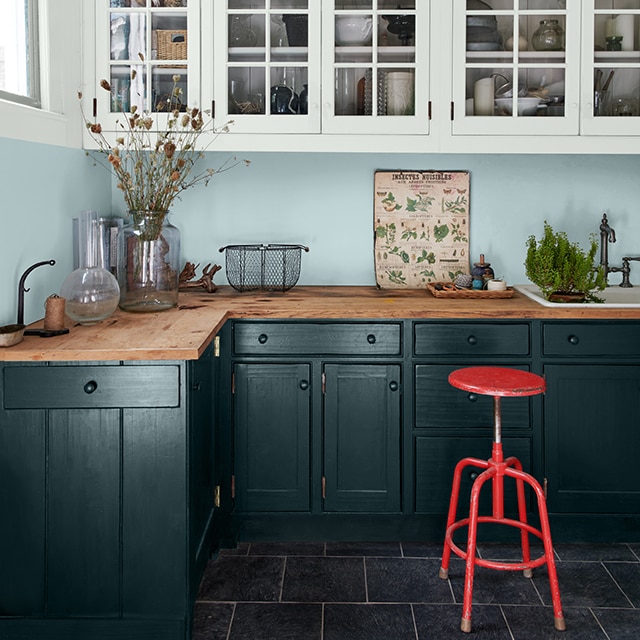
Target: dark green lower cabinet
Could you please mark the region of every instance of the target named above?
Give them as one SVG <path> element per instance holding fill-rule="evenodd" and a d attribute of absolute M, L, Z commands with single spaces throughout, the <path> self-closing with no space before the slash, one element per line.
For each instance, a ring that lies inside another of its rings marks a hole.
<path fill-rule="evenodd" d="M 238 511 L 307 511 L 310 507 L 310 445 L 311 399 L 310 367 L 306 364 L 265 364 L 237 363 L 234 367 L 234 396 L 235 506 Z"/>
<path fill-rule="evenodd" d="M 312 379 L 311 364 L 263 363 L 234 363 L 234 450 L 235 506 L 237 512 L 395 512 L 400 510 L 400 402 L 400 365 L 355 364 L 325 364 L 322 371 L 323 382 Z M 322 478 L 319 470 L 314 475 L 312 465 L 313 456 L 322 461 Z M 312 503 L 312 496 L 321 494 L 314 482 L 322 484 L 322 505 Z M 322 407 L 322 418 L 316 422 L 312 420 L 314 404 Z M 318 434 L 322 451 L 315 455 L 312 433 Z"/>
<path fill-rule="evenodd" d="M 329 364 L 324 367 L 325 384 L 324 397 L 324 510 L 354 512 L 400 512 L 400 440 L 401 436 L 400 415 L 400 365 L 383 365 Z"/>
<path fill-rule="evenodd" d="M 189 636 L 192 607 L 202 572 L 211 552 L 214 515 L 212 369 L 209 355 L 196 362 L 147 364 L 104 363 L 93 367 L 74 363 L 37 364 L 17 363 L 3 365 L 0 398 L 0 511 L 4 524 L 0 529 L 0 635 L 4 640 L 30 637 L 74 640 L 152 637 L 163 640 L 183 640 Z"/>
<path fill-rule="evenodd" d="M 550 511 L 564 513 L 599 513 L 638 514 L 640 510 L 640 475 L 637 470 L 640 456 L 640 366 L 620 365 L 559 364 L 543 367 L 548 387 L 544 399 L 545 441 L 545 474 L 548 480 L 548 502 Z"/>

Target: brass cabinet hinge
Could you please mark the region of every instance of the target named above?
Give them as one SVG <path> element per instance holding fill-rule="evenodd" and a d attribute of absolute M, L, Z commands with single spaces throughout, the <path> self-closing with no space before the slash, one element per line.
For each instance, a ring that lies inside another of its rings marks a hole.
<path fill-rule="evenodd" d="M 323 500 L 326 499 L 326 477 L 324 476 L 323 475 L 321 484 L 322 486 L 322 498 Z"/>
<path fill-rule="evenodd" d="M 214 357 L 220 357 L 220 336 L 216 336 L 214 339 Z"/>
<path fill-rule="evenodd" d="M 219 508 L 220 508 L 221 504 L 221 489 L 220 485 L 216 485 L 214 489 L 214 507 Z"/>
<path fill-rule="evenodd" d="M 325 394 L 326 392 L 326 374 L 327 373 L 323 372 L 321 378 L 321 390 L 322 394 Z"/>
<path fill-rule="evenodd" d="M 545 476 L 543 483 L 543 490 L 545 499 L 547 499 L 548 495 L 548 480 Z"/>
<path fill-rule="evenodd" d="M 235 499 L 235 475 L 232 475 L 231 478 L 231 497 Z"/>

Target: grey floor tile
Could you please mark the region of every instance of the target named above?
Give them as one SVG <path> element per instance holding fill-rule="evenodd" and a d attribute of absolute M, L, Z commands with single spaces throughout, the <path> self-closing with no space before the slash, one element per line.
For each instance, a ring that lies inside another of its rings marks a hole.
<path fill-rule="evenodd" d="M 553 611 L 551 607 L 503 606 L 502 608 L 513 636 L 514 640 L 606 640 L 606 636 L 592 612 L 587 608 L 565 608 L 563 612 L 565 617 L 566 631 L 557 631 L 554 626 Z"/>
<path fill-rule="evenodd" d="M 489 560 L 504 561 L 518 561 L 522 559 L 522 550 L 520 544 L 478 543 L 478 555 L 482 558 Z M 544 547 L 541 541 L 535 540 L 530 540 L 530 553 L 532 558 L 537 558 L 544 554 Z"/>
<path fill-rule="evenodd" d="M 219 556 L 228 555 L 238 556 L 239 555 L 247 555 L 249 550 L 249 543 L 245 542 L 239 542 L 236 547 L 232 548 L 223 548 L 219 549 L 218 554 Z"/>
<path fill-rule="evenodd" d="M 561 599 L 564 607 L 630 607 L 629 601 L 602 564 L 595 562 L 558 562 L 557 568 Z M 545 604 L 550 605 L 551 601 L 550 589 L 546 567 L 542 567 L 534 571 L 533 579 Z"/>
<path fill-rule="evenodd" d="M 640 563 L 630 563 L 604 562 L 605 567 L 609 572 L 622 590 L 635 607 L 640 608 Z"/>
<path fill-rule="evenodd" d="M 198 600 L 227 602 L 244 601 L 277 601 L 280 593 L 282 581 L 285 559 L 278 557 L 263 557 L 221 556 L 207 566 L 200 587 Z"/>
<path fill-rule="evenodd" d="M 416 634 L 410 605 L 402 604 L 326 604 L 324 614 L 324 640 L 416 640 Z"/>
<path fill-rule="evenodd" d="M 460 629 L 462 610 L 462 605 L 413 605 L 419 640 L 444 640 L 467 637 Z M 511 640 L 511 636 L 499 606 L 491 605 L 478 605 L 473 607 L 472 616 L 472 640 Z"/>
<path fill-rule="evenodd" d="M 282 597 L 282 602 L 366 602 L 364 571 L 364 560 L 360 558 L 328 557 L 291 557 L 287 558 Z"/>
<path fill-rule="evenodd" d="M 640 636 L 640 610 L 636 609 L 621 610 L 619 609 L 594 609 L 593 611 L 598 620 L 606 632 L 609 640 L 637 640 Z"/>
<path fill-rule="evenodd" d="M 234 604 L 209 603 L 197 602 L 194 611 L 194 615 L 191 640 L 227 640 L 230 623 L 233 614 Z"/>
<path fill-rule="evenodd" d="M 625 544 L 555 544 L 554 548 L 558 557 L 562 561 L 637 561 L 629 546 Z"/>
<path fill-rule="evenodd" d="M 369 543 L 334 542 L 326 544 L 326 556 L 384 556 L 401 557 L 401 552 L 400 543 L 373 542 Z"/>
<path fill-rule="evenodd" d="M 439 578 L 438 573 L 440 566 L 440 561 L 435 559 L 413 558 L 366 558 L 365 563 L 369 602 L 445 603 L 453 603 L 453 597 L 448 581 Z"/>
<path fill-rule="evenodd" d="M 267 556 L 324 556 L 324 543 L 300 542 L 281 543 L 279 542 L 258 542 L 251 543 L 249 551 L 250 556 L 262 555 Z"/>
<path fill-rule="evenodd" d="M 441 559 L 443 551 L 443 544 L 434 543 L 404 542 L 402 542 L 402 549 L 403 557 L 421 557 Z"/>
<path fill-rule="evenodd" d="M 480 567 L 476 567 L 474 574 L 473 591 L 473 602 L 479 604 L 500 604 L 543 605 L 531 579 L 523 577 L 522 572 L 506 571 L 501 571 Z M 449 577 L 454 593 L 456 601 L 462 603 L 463 599 L 465 565 L 461 560 L 460 562 L 451 563 Z"/>
<path fill-rule="evenodd" d="M 628 545 L 630 549 L 639 561 L 640 561 L 640 543 L 633 543 Z"/>
<path fill-rule="evenodd" d="M 322 626 L 322 604 L 280 603 L 239 603 L 236 607 L 228 640 L 321 640 Z"/>

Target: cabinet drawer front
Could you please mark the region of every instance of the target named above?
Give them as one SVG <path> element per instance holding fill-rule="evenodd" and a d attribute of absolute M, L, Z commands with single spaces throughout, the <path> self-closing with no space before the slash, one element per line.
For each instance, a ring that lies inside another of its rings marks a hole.
<path fill-rule="evenodd" d="M 336 354 L 365 356 L 372 355 L 401 355 L 401 324 L 395 323 L 235 323 L 234 328 L 234 350 L 236 355 L 289 354 L 311 355 L 315 354 L 330 355 Z"/>
<path fill-rule="evenodd" d="M 637 357 L 640 353 L 640 323 L 622 323 L 618 321 L 614 323 L 601 322 L 575 323 L 543 323 L 543 355 L 548 356 L 632 356 Z"/>
<path fill-rule="evenodd" d="M 529 324 L 459 323 L 451 323 L 419 323 L 415 324 L 414 347 L 414 355 L 457 355 L 472 356 L 476 355 L 487 356 L 520 356 L 529 355 L 530 349 Z"/>
<path fill-rule="evenodd" d="M 472 393 L 458 389 L 448 383 L 448 374 L 464 365 L 416 365 L 415 370 L 415 428 L 446 429 L 483 428 L 490 434 L 493 427 L 493 397 Z M 529 429 L 530 401 L 528 397 L 504 398 L 501 404 L 503 429 Z M 527 366 L 519 366 L 514 368 L 528 370 Z"/>
<path fill-rule="evenodd" d="M 137 366 L 62 366 L 44 367 L 30 366 L 7 367 L 4 371 L 4 408 L 9 409 L 106 408 L 179 407 L 179 369 L 178 365 L 166 366 Z"/>

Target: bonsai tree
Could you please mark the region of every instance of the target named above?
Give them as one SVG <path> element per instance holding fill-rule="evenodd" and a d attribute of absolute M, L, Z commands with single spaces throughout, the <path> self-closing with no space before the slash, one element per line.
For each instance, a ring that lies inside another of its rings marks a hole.
<path fill-rule="evenodd" d="M 527 277 L 539 287 L 544 297 L 549 301 L 555 293 L 565 294 L 583 294 L 585 299 L 592 302 L 603 302 L 593 292 L 602 291 L 606 286 L 606 277 L 603 268 L 595 262 L 598 246 L 595 234 L 591 234 L 589 251 L 584 250 L 576 243 L 570 241 L 565 232 L 554 232 L 553 228 L 545 220 L 543 236 L 538 242 L 534 236 L 530 236 L 527 241 L 527 255 L 524 264 Z"/>

